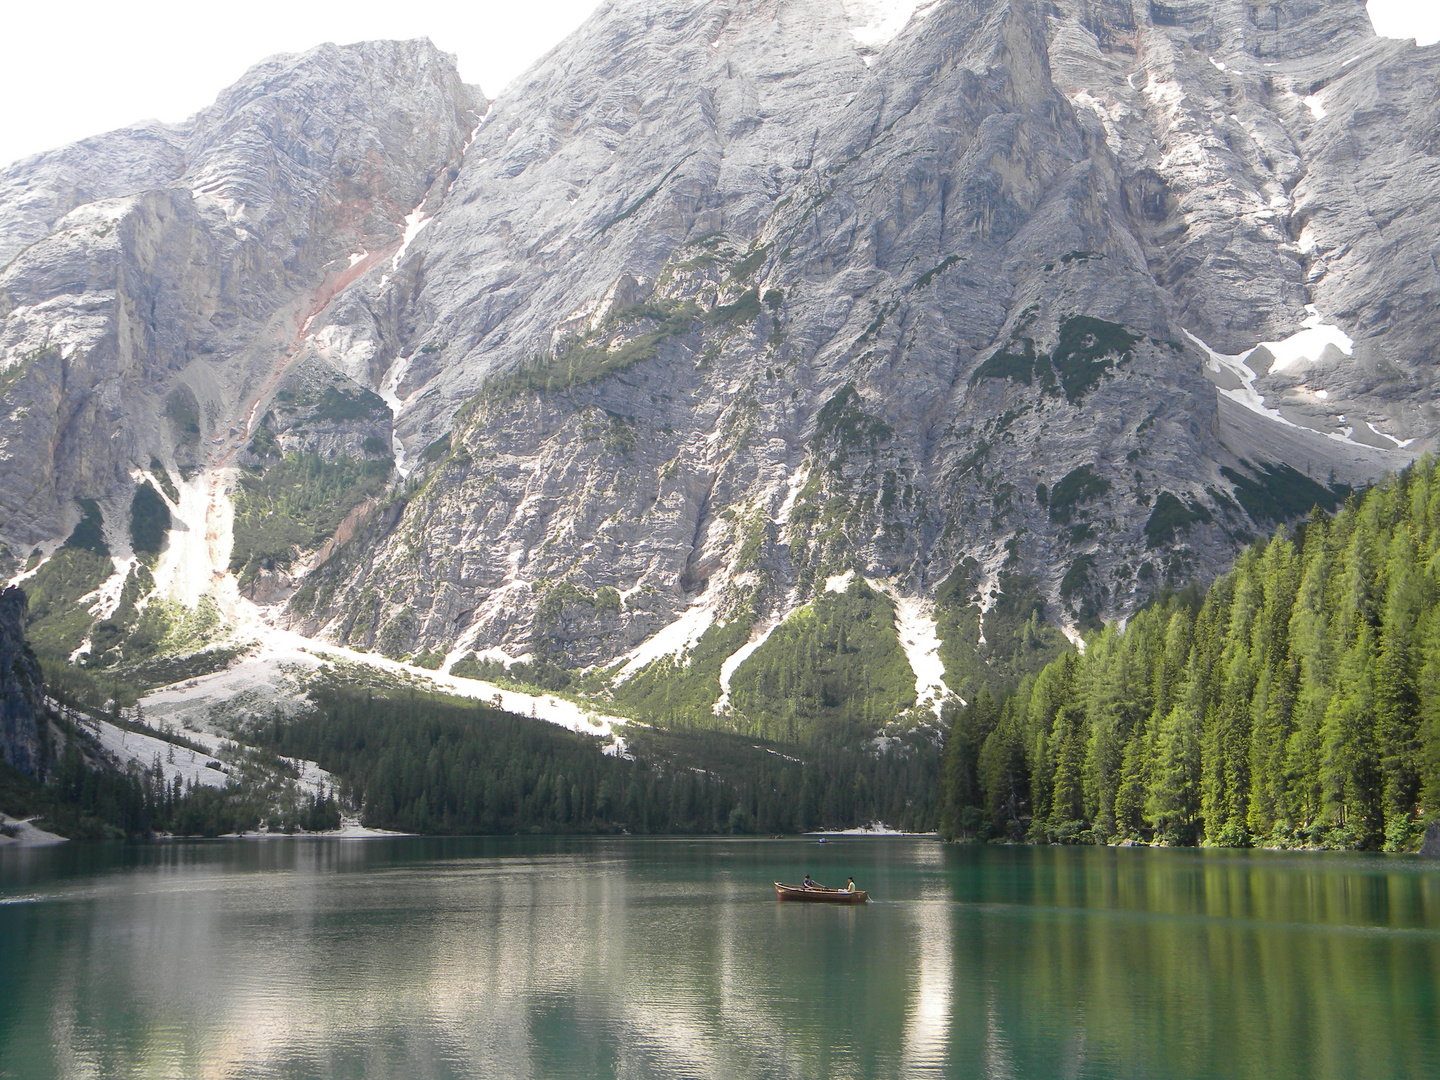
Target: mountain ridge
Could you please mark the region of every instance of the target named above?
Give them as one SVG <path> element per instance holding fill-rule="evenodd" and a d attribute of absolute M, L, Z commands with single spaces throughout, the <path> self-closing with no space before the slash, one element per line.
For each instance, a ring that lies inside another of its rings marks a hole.
<path fill-rule="evenodd" d="M 217 132 L 191 186 L 132 196 L 115 221 L 123 270 L 176 304 L 103 322 L 105 276 L 73 293 L 46 283 L 110 221 L 95 201 L 41 227 L 49 205 L 0 196 L 0 231 L 11 244 L 52 228 L 0 271 L 5 418 L 0 534 L 19 560 L 46 559 L 83 515 L 73 498 L 99 498 L 118 597 L 127 581 L 174 605 L 170 634 L 207 595 L 225 612 L 259 604 L 270 623 L 423 666 L 522 665 L 607 702 L 678 700 L 691 723 L 768 724 L 735 711 L 729 685 L 740 670 L 785 670 L 774 629 L 823 604 L 888 605 L 896 643 L 917 680 L 928 663 L 912 632 L 918 610 L 943 638 L 945 694 L 964 696 L 1062 645 L 1130 612 L 1163 584 L 1214 578 L 1254 533 L 1398 468 L 1434 444 L 1423 259 L 1435 181 L 1426 171 L 1436 53 L 1374 38 L 1362 3 L 1100 3 L 708 3 L 682 8 L 650 1 L 608 4 L 493 102 L 464 86 L 432 46 L 374 43 L 269 62 L 296 84 L 289 99 L 253 72 L 204 115 Z M 274 156 L 256 116 L 277 116 L 276 141 L 307 131 L 290 113 L 325 85 L 375 104 L 357 130 L 335 121 L 325 138 L 379 154 L 367 180 L 341 152 L 318 195 L 282 169 L 280 193 L 323 208 L 310 241 L 263 211 Z M 126 543 L 127 501 L 137 482 L 153 482 L 177 525 L 148 571 Z M 146 127 L 120 138 L 137 169 L 180 167 L 165 133 Z M 131 256 L 174 222 L 219 248 L 147 262 Z M 213 271 L 220 251 L 273 262 L 252 293 Z M 55 394 L 59 370 L 101 368 L 78 403 Z M 446 117 L 412 150 L 423 125 L 383 118 L 395 94 L 417 115 Z M 102 425 L 125 416 L 144 434 L 97 455 Z M 73 148 L 7 170 L 62 173 L 84 154 Z M 824 693 L 855 703 L 873 694 L 858 674 Z M 138 365 L 122 344 L 137 329 L 155 342 Z M 210 304 L 203 335 L 170 332 Z M 401 77 L 416 63 L 429 74 L 418 91 Z M 840 649 L 819 621 L 813 649 Z M 1411 209 L 1394 214 L 1393 176 Z M 338 57 L 381 73 L 362 81 Z M 909 690 L 911 720 L 928 712 Z"/>

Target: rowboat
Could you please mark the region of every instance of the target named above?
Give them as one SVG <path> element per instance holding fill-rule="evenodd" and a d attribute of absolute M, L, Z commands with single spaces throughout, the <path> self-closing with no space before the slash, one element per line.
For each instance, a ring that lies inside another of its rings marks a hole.
<path fill-rule="evenodd" d="M 840 889 L 818 888 L 806 888 L 774 882 L 778 900 L 795 900 L 799 901 L 862 904 L 868 902 L 868 894 L 862 890 L 850 892 Z"/>

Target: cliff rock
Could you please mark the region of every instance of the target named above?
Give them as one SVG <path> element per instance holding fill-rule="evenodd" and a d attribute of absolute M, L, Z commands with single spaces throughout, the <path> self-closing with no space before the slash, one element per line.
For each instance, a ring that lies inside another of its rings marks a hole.
<path fill-rule="evenodd" d="M 749 664 L 776 671 L 770 631 L 831 593 L 874 589 L 891 611 L 922 698 L 937 649 L 955 691 L 1023 664 L 1130 612 L 1164 586 L 1211 579 L 1252 538 L 1400 467 L 1434 445 L 1440 176 L 1434 169 L 1440 51 L 1375 37 L 1361 0 L 788 0 L 616 0 L 492 102 L 459 81 L 451 61 L 423 42 L 329 46 L 263 63 L 187 124 L 138 126 L 11 166 L 0 184 L 0 537 L 19 560 L 43 561 L 95 505 L 112 568 L 97 563 L 84 611 L 122 623 L 124 581 L 191 609 L 209 595 L 224 609 L 358 647 L 433 663 L 526 661 L 619 695 L 636 677 L 705 680 L 702 709 L 730 710 L 730 678 Z M 163 492 L 173 527 L 144 574 L 124 528 L 132 491 L 147 482 Z"/>
<path fill-rule="evenodd" d="M 26 594 L 18 588 L 7 588 L 0 592 L 0 756 L 5 763 L 30 776 L 43 773 L 45 762 L 44 744 L 42 739 L 44 695 L 42 674 L 38 661 L 26 644 L 24 633 L 27 610 Z"/>

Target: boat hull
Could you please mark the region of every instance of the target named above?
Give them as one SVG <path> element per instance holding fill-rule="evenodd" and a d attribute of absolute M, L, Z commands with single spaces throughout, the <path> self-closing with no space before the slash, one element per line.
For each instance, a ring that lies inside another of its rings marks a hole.
<path fill-rule="evenodd" d="M 864 891 L 847 892 L 843 890 L 829 889 L 808 889 L 774 882 L 778 900 L 786 901 L 821 902 L 848 904 L 862 904 L 868 902 L 868 894 Z"/>

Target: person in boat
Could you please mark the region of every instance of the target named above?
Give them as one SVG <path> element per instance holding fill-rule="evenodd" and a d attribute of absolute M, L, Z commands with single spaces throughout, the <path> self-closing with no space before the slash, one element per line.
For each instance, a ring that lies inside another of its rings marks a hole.
<path fill-rule="evenodd" d="M 844 887 L 844 891 L 848 893 L 853 893 L 857 891 L 853 877 L 848 877 L 846 886 Z"/>
<path fill-rule="evenodd" d="M 807 872 L 802 882 L 802 889 L 807 891 L 823 889 L 823 887 L 813 880 Z"/>

